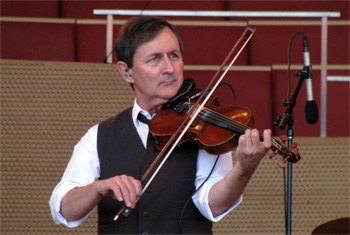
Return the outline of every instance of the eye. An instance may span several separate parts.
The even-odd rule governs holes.
[[[149,63],[157,61],[157,57],[152,57],[145,62]]]
[[[159,59],[157,58],[159,57],[155,56],[153,57],[148,61],[157,61]]]
[[[170,58],[175,59],[176,59],[180,58],[179,54],[177,52],[173,52],[170,54]]]
[[[156,55],[151,56],[146,62],[147,63],[152,63],[152,64],[156,63],[160,60],[160,56],[156,54]]]

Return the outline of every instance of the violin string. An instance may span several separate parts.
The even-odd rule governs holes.
[[[215,112],[211,110],[210,111],[208,110],[209,113],[217,118],[217,120],[224,121],[231,123],[233,127],[240,131],[242,135],[243,133],[244,135],[245,130],[249,129],[251,130],[252,128],[236,121],[226,117],[223,115],[219,113]],[[274,144],[278,146],[280,146],[278,142],[272,137],[271,139]],[[263,137],[263,133],[259,132],[259,136],[262,137]]]
[[[200,117],[204,120],[211,123],[223,128],[228,129],[234,132],[239,132],[237,133],[243,134],[246,132],[244,131],[248,129],[252,130],[252,128],[236,121],[210,109],[204,107],[200,112],[198,115]],[[271,137],[271,140],[274,146],[278,147],[280,149],[284,148],[283,147],[275,138]],[[263,137],[263,133],[259,131],[259,135],[262,139]]]
[[[251,129],[251,128],[240,123],[234,120],[230,119],[223,115],[214,111],[207,109],[206,108],[206,113],[205,117],[211,118],[216,124],[220,125],[219,122],[225,123],[229,126],[230,126],[232,131],[236,131],[242,134],[244,133],[246,129]]]
[[[229,118],[219,113],[209,109],[205,108],[204,109],[200,114],[201,114],[201,118],[205,119],[207,121],[211,121],[212,123],[222,127],[224,126],[233,131],[238,132],[241,134],[244,134],[245,130],[249,129],[251,130],[252,128],[236,121]],[[282,147],[272,136],[271,140],[275,146]],[[259,136],[263,138],[263,133],[259,132]]]
[[[252,130],[252,128],[236,121],[225,116],[211,109],[204,107],[203,108],[197,116],[201,118],[205,121],[218,126],[226,129],[231,130],[234,132],[238,132],[242,134],[248,129]],[[284,157],[286,153],[290,151],[286,146],[279,141],[272,137],[271,138],[272,146],[275,147],[271,150],[276,151]],[[296,157],[297,153],[297,152],[292,148],[291,150]],[[263,133],[259,132],[259,136],[263,139]],[[290,157],[288,154],[286,160]]]
[[[204,120],[216,125],[220,127],[223,127],[230,130],[234,132],[237,132],[243,135],[246,129],[251,129],[251,128],[247,126],[237,122],[221,114],[211,110],[207,108],[204,108],[200,113],[200,117]]]

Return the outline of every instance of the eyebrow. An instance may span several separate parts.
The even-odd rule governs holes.
[[[157,57],[162,57],[163,53],[155,52],[150,54],[147,56],[147,58],[156,56]],[[181,55],[181,52],[178,50],[176,49],[169,52],[166,53],[168,54],[173,54],[175,53]]]

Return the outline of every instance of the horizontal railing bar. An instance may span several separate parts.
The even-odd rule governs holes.
[[[176,16],[199,17],[340,17],[340,12],[321,12],[293,11],[197,11],[163,10],[132,10],[120,9],[116,10],[98,9],[94,9],[93,12],[94,15],[122,15],[126,16],[137,15],[167,16]]]

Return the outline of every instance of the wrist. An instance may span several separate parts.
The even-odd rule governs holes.
[[[246,178],[250,179],[253,174],[256,168],[257,167],[245,166],[243,165],[239,162],[238,162],[234,165],[235,171],[236,171],[238,176],[241,178]]]
[[[106,197],[107,192],[104,188],[103,183],[101,180],[97,180],[92,183],[92,187],[93,191],[95,191],[99,200],[101,200],[105,195]]]

